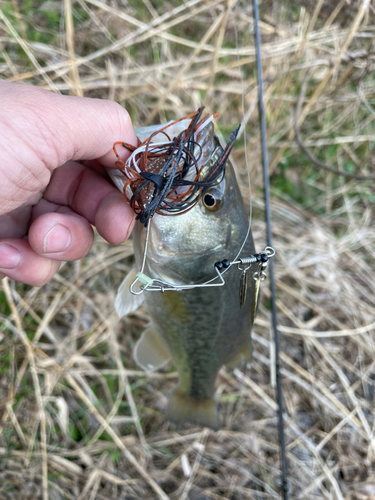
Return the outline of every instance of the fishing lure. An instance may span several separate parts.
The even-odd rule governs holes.
[[[121,188],[125,198],[137,214],[137,218],[146,228],[142,266],[130,286],[130,292],[136,296],[146,291],[180,291],[195,288],[225,286],[224,273],[235,264],[241,272],[239,287],[239,295],[240,309],[245,305],[248,286],[248,272],[257,261],[260,269],[252,273],[252,277],[255,281],[255,300],[252,307],[252,325],[254,321],[258,302],[260,281],[266,279],[265,271],[268,259],[274,256],[275,252],[272,247],[267,247],[259,254],[255,254],[245,258],[239,258],[243,244],[233,262],[225,259],[214,264],[215,276],[204,283],[184,284],[174,284],[158,278],[153,279],[144,273],[148,247],[150,223],[154,214],[166,216],[181,215],[189,211],[205,196],[205,208],[210,211],[217,211],[217,200],[210,193],[212,188],[219,185],[224,179],[226,164],[238,133],[239,127],[235,129],[224,149],[219,148],[220,154],[214,155],[214,162],[205,149],[205,145],[209,138],[210,124],[219,114],[202,116],[205,107],[201,107],[195,112],[173,122],[169,122],[159,128],[151,127],[150,133],[143,141],[139,140],[136,147],[121,141],[116,142],[112,147],[117,159],[115,164],[124,179],[119,183],[112,171],[108,171],[116,184]],[[123,161],[117,151],[119,145],[128,150],[131,154],[127,161]],[[137,282],[141,283],[137,292],[134,287]],[[245,242],[250,230],[250,221],[249,227]],[[188,119],[192,120],[187,124]]]
[[[183,213],[194,207],[202,196],[223,177],[226,163],[238,133],[239,126],[232,134],[222,154],[207,173],[204,162],[199,166],[202,155],[202,134],[206,133],[208,126],[219,114],[202,116],[204,106],[194,112],[155,131],[143,142],[139,141],[136,147],[120,141],[113,144],[113,150],[117,158],[115,165],[126,178],[123,188],[123,195],[137,215],[137,219],[146,226],[155,213],[162,215],[175,215]],[[192,122],[177,137],[171,138],[168,134],[168,130],[190,117]],[[124,163],[115,148],[120,145],[132,153],[129,159]],[[153,138],[162,133],[166,140],[162,141],[152,142]]]

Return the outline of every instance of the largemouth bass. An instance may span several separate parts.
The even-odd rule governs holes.
[[[171,360],[179,374],[179,385],[170,398],[166,413],[169,420],[181,425],[187,422],[217,429],[219,425],[219,418],[214,398],[216,377],[222,365],[237,366],[249,359],[251,350],[251,330],[257,298],[255,291],[256,282],[251,277],[257,268],[256,264],[249,268],[249,279],[243,281],[237,266],[230,267],[225,274],[225,285],[221,287],[206,287],[177,291],[153,292],[145,291],[139,295],[131,295],[129,288],[142,264],[146,229],[138,222],[133,234],[136,271],[129,273],[119,289],[115,305],[118,315],[130,314],[143,302],[150,317],[150,324],[136,344],[134,354],[137,364],[146,370],[156,370]],[[233,261],[242,247],[240,257],[247,257],[256,253],[251,233],[248,229],[249,221],[230,160],[226,164],[224,177],[216,185],[206,192],[191,210],[175,216],[154,215],[150,224],[147,257],[143,274],[177,285],[204,283],[217,275],[213,264],[224,259]],[[223,151],[214,133],[213,125],[209,124],[202,140],[202,156],[207,173]],[[141,141],[163,125],[135,130]],[[121,190],[125,182],[121,173],[113,170],[110,175]],[[168,133],[172,138],[188,125],[180,121]],[[162,138],[155,136],[152,141],[156,142]],[[240,292],[240,285],[247,288]]]

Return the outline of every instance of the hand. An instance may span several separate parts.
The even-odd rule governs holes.
[[[128,114],[119,104],[110,101],[57,95],[33,86],[0,81],[0,279],[6,276],[24,283],[40,286],[49,281],[59,268],[60,262],[79,259],[88,253],[93,241],[93,231],[91,225],[95,225],[100,235],[112,244],[122,243],[129,235],[134,224],[134,214],[119,191],[105,177],[105,167],[113,167],[116,159],[112,151],[113,143],[120,140],[133,144],[138,143]],[[122,153],[125,159],[127,154],[125,148]]]

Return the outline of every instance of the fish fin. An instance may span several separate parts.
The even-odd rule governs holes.
[[[115,301],[115,309],[118,315],[123,316],[127,315],[135,311],[140,306],[144,299],[143,294],[135,295],[131,293],[129,289],[132,283],[136,278],[136,271],[133,267],[129,272],[119,287]]]
[[[242,368],[247,362],[251,361],[251,343],[250,341],[245,344],[245,345],[242,350],[235,355],[229,362],[225,363],[226,368],[230,370],[232,370],[236,368]]]
[[[148,371],[154,371],[164,366],[171,358],[169,352],[153,329],[152,327],[148,327],[142,334],[140,338],[137,342],[134,349],[134,358],[137,364],[145,370]]]
[[[169,401],[166,412],[168,420],[180,427],[181,427],[188,423],[210,428],[216,430],[220,428],[219,420],[216,403],[213,398],[200,400],[191,397],[179,388],[177,388],[173,393]]]

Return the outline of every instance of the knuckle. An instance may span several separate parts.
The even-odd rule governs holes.
[[[132,128],[132,124],[130,116],[127,110],[118,103],[112,101],[108,101],[111,103],[112,111],[112,117],[111,126],[113,134],[117,134],[122,131],[127,130]]]

